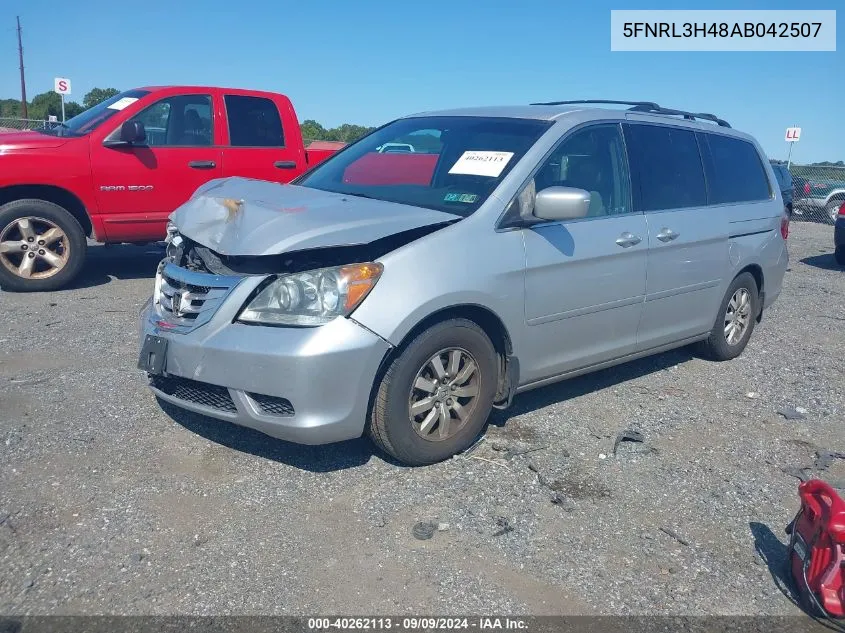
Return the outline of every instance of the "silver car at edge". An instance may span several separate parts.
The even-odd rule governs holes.
[[[469,447],[482,434],[492,407],[507,408],[515,395],[553,382],[695,342],[714,361],[730,360],[741,354],[764,311],[779,296],[787,264],[788,220],[773,171],[757,141],[714,116],[666,109],[652,103],[590,101],[467,109],[418,114],[393,121],[354,143],[288,185],[236,178],[211,180],[170,216],[166,258],[159,264],[153,295],[141,311],[139,368],[147,373],[155,396],[174,405],[297,443],[323,444],[369,435],[377,445],[403,463],[418,465],[440,461]],[[385,143],[413,144],[415,152],[378,152]]]

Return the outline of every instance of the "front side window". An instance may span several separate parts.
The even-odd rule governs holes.
[[[707,203],[704,174],[697,141],[693,131],[674,127],[642,124],[627,124],[625,132],[631,159],[637,196],[643,211],[652,211],[703,206]]]
[[[465,217],[479,208],[525,153],[551,125],[549,121],[493,117],[442,117],[432,116],[397,120],[372,133],[334,155],[294,183],[312,188],[439,210]]]
[[[703,135],[709,148],[709,159],[706,164],[711,203],[718,204],[769,200],[770,190],[764,166],[754,145],[747,141],[719,134],[708,133]],[[777,166],[779,170],[787,171],[783,166]],[[781,178],[785,183],[784,174],[780,173]]]
[[[229,128],[230,145],[238,147],[284,147],[285,143],[282,124],[278,109],[274,102],[268,98],[236,95],[226,95],[224,98]]]
[[[212,102],[210,95],[180,95],[159,100],[134,116],[131,120],[140,122],[144,125],[146,136],[146,145],[152,147],[175,146],[213,146]]]
[[[552,153],[535,175],[534,185],[537,192],[552,186],[572,187],[588,191],[591,195],[591,202],[587,217],[597,217],[623,214],[631,212],[628,170],[622,136],[618,124],[605,124],[592,126],[575,132],[561,143]]]

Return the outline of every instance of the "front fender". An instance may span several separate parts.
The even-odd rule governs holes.
[[[468,219],[426,236],[380,258],[385,272],[362,304],[350,317],[394,345],[398,345],[420,323],[434,313],[459,306],[481,307],[496,315],[502,322],[510,336],[514,354],[518,355],[524,326],[524,249],[521,231],[495,232],[492,227]]]

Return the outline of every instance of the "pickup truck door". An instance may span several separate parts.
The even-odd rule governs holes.
[[[221,150],[216,140],[212,94],[180,94],[159,99],[129,119],[142,122],[146,131],[146,143],[129,146],[109,146],[97,143],[90,148],[94,186],[100,213],[103,217],[107,241],[143,241],[163,239],[168,215],[188,199],[200,185],[221,175]],[[106,139],[119,135],[120,125]]]
[[[223,102],[229,135],[222,148],[223,158],[223,177],[237,176],[286,183],[305,171],[305,158],[298,130],[286,129],[293,125],[298,125],[295,117],[285,116],[274,101],[267,97],[224,93]]]

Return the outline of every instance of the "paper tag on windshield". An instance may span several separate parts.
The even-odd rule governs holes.
[[[114,103],[108,106],[107,105],[108,109],[122,110],[138,100],[137,98],[129,97],[125,97],[120,99]]]
[[[451,174],[457,174],[486,176],[495,178],[499,176],[513,156],[513,152],[489,151],[465,151],[448,172]]]

